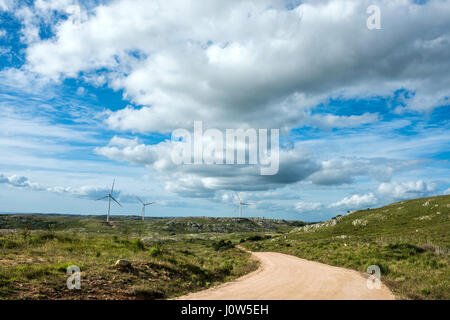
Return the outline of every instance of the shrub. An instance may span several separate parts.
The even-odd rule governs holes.
[[[25,228],[20,232],[22,233],[20,233],[25,243],[26,242],[27,242],[31,235],[31,230],[29,228]]]
[[[223,274],[227,275],[231,274],[232,270],[233,270],[233,266],[232,261],[228,260],[226,261],[225,261],[220,265],[219,272],[223,273]]]
[[[37,241],[42,240],[42,241],[53,240],[55,238],[55,234],[52,232],[46,232],[44,233],[39,235],[37,239],[39,240]]]
[[[136,249],[141,251],[145,250],[145,245],[140,239],[136,239],[138,240],[135,240],[133,244],[134,244],[135,248]]]
[[[240,243],[241,242],[242,243],[246,241],[252,241],[252,242],[256,241],[260,241],[264,240],[269,239],[272,237],[270,236],[265,236],[255,235],[253,236],[248,237],[245,239],[241,239]]]
[[[425,295],[429,295],[431,293],[430,289],[426,288],[421,288],[420,292]]]
[[[21,247],[20,243],[13,240],[7,239],[2,241],[3,243],[3,247],[7,249],[13,249]],[[1,241],[0,243],[1,245]]]
[[[161,248],[157,245],[156,245],[152,247],[149,252],[150,256],[155,257],[161,254],[162,252]]]
[[[386,245],[384,255],[387,258],[391,258],[399,260],[406,259],[412,256],[425,252],[425,250],[424,249],[408,243],[394,243],[387,246]]]
[[[133,295],[140,299],[160,299],[165,298],[165,294],[152,288],[149,288],[145,286],[140,286],[133,288]]]
[[[221,239],[223,240],[218,241],[214,241],[212,245],[213,249],[216,251],[223,250],[227,249],[234,248],[234,246],[230,240],[225,241],[225,240]]]

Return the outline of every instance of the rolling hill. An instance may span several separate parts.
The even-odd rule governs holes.
[[[282,235],[259,241],[243,241],[243,245],[254,251],[276,251],[332,265],[346,267],[365,272],[370,265],[380,266],[382,280],[399,298],[418,299],[450,299],[449,239],[450,227],[450,195],[398,202],[376,209],[366,209],[335,217],[329,221],[295,228],[287,235]]]

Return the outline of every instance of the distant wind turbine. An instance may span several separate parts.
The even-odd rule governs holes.
[[[145,218],[145,207],[149,205],[156,203],[154,202],[145,203],[138,197],[136,197],[142,205],[142,220],[146,219]]]
[[[118,204],[118,205],[122,207],[122,205],[113,197],[113,193],[114,189],[115,180],[114,178],[111,190],[109,194],[108,195],[98,199],[96,200],[102,200],[108,198],[108,203],[107,220],[105,221],[109,222],[110,213],[111,201],[112,200]]]
[[[242,206],[247,206],[251,204],[247,203],[246,203],[242,201],[241,200],[237,192],[235,192],[236,195],[238,199],[239,215],[239,217],[242,217]]]

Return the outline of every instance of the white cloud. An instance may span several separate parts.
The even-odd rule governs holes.
[[[17,188],[23,188],[36,191],[42,191],[59,194],[68,194],[80,198],[84,198],[92,200],[95,200],[106,195],[110,192],[110,187],[81,186],[75,187],[70,186],[66,187],[60,186],[45,186],[39,183],[31,182],[28,177],[14,175],[8,176],[0,173],[0,184],[5,184]],[[127,195],[120,197],[121,191],[119,190],[115,190],[113,195],[119,199],[124,198],[130,199],[130,195]]]
[[[38,184],[30,182],[27,177],[14,175],[9,176],[3,175],[5,174],[0,174],[0,183],[6,184],[15,187],[21,187],[25,188],[38,189],[40,188]]]
[[[450,188],[446,189],[443,193],[445,195],[450,195]]]
[[[200,119],[215,127],[252,125],[258,127],[275,127],[290,128],[301,124],[311,108],[334,97],[352,98],[390,95],[399,88],[415,91],[415,95],[405,101],[407,108],[419,111],[427,111],[448,102],[450,83],[448,72],[450,65],[450,42],[445,40],[450,36],[450,27],[447,22],[450,14],[450,2],[432,0],[420,5],[404,0],[388,0],[376,1],[383,13],[383,30],[371,31],[366,28],[366,8],[374,1],[304,1],[292,10],[287,10],[283,1],[213,1],[200,5],[195,1],[166,1],[159,3],[141,0],[130,5],[125,1],[115,1],[98,7],[79,24],[70,19],[55,26],[56,36],[52,39],[33,42],[27,50],[27,69],[52,78],[75,77],[82,70],[88,79],[93,71],[103,68],[107,70],[103,75],[111,88],[124,90],[125,97],[133,101],[139,108],[130,107],[110,113],[106,121],[113,129],[144,132],[157,131],[167,132],[179,127],[188,127],[192,120]],[[311,118],[318,125],[350,127],[377,121],[377,114],[350,115],[346,117],[329,114]]]
[[[365,194],[361,195],[355,194],[349,197],[346,197],[341,200],[336,202],[328,206],[331,208],[353,209],[357,209],[368,206],[374,205],[378,203],[378,199],[376,197],[373,193],[367,193],[369,194]]]
[[[287,150],[280,150],[280,161],[282,165],[279,169],[278,174],[271,176],[261,176],[259,167],[254,165],[177,165],[172,161],[171,154],[174,144],[170,141],[166,141],[153,145],[140,144],[137,140],[114,137],[107,146],[95,149],[96,153],[114,160],[132,162],[130,163],[145,165],[159,173],[159,178],[166,182],[166,190],[186,196],[201,197],[214,197],[215,192],[221,190],[262,191],[280,187],[302,181],[314,172],[320,169],[319,165],[313,160],[311,155],[301,148],[297,147]]]
[[[311,124],[320,128],[352,128],[360,126],[366,124],[374,123],[380,120],[378,114],[366,113],[359,116],[354,115],[350,116],[338,116],[330,114],[326,114],[324,115],[318,114],[311,116],[307,123],[311,123]]]
[[[310,202],[300,201],[295,204],[295,206],[296,210],[300,212],[300,213],[316,211],[317,211],[324,207],[323,206],[321,203],[317,202]]]
[[[394,160],[379,158],[342,157],[331,160],[325,160],[321,162],[321,169],[311,175],[308,179],[314,183],[320,185],[337,185],[353,183],[355,178],[360,177],[371,177],[379,181],[390,181],[393,172],[409,166],[416,162]]]
[[[432,194],[436,191],[436,184],[432,183],[427,183],[422,180],[416,180],[418,181],[400,182],[381,183],[377,189],[377,193],[387,198],[397,200],[402,200],[423,197],[428,196]]]
[[[0,0],[0,11],[8,11],[12,8],[13,2],[13,0]]]

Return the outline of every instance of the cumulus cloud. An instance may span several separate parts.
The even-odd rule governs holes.
[[[163,146],[168,144],[166,143],[155,145],[150,145],[138,144],[137,139],[132,139],[120,138],[115,135],[107,146],[94,148],[94,152],[105,157],[119,161],[127,161],[135,164],[152,165],[157,161],[159,157],[163,158],[167,153],[164,154],[163,150],[168,150]]]
[[[137,138],[131,139],[114,136],[107,146],[95,148],[95,153],[117,161],[122,161],[146,166],[154,171],[164,183],[167,190],[188,197],[214,197],[217,192],[223,190],[250,191],[264,191],[264,195],[270,190],[305,181],[309,181],[316,185],[323,186],[333,186],[352,183],[358,178],[364,177],[374,179],[380,182],[389,182],[394,171],[400,171],[417,164],[417,161],[397,160],[378,158],[362,158],[350,157],[321,161],[317,161],[314,154],[308,151],[297,143],[287,148],[281,148],[279,154],[280,167],[278,173],[272,176],[261,176],[259,167],[255,165],[209,165],[205,164],[193,165],[178,165],[173,162],[171,157],[174,147],[174,142],[168,140],[152,145],[147,145],[139,142]],[[201,141],[207,146],[212,141],[205,138]],[[245,149],[245,145],[237,144],[237,148]]]
[[[390,95],[401,87],[415,93],[405,101],[405,107],[411,110],[427,111],[448,102],[450,83],[448,72],[450,68],[450,27],[448,20],[450,5],[448,1],[431,0],[421,4],[414,1],[392,0],[375,1],[381,7],[383,26],[382,30],[371,31],[366,28],[366,9],[374,1],[304,1],[290,11],[282,0],[244,1],[213,1],[200,5],[195,1],[166,1],[158,3],[142,0],[129,5],[126,1],[116,1],[96,7],[85,19],[76,24],[71,18],[55,26],[55,37],[35,42],[26,49],[27,63],[25,68],[50,78],[75,77],[82,71],[87,77],[97,70],[103,70],[101,76],[114,90],[124,89],[124,96],[140,107],[129,107],[110,113],[106,121],[113,129],[143,132],[162,131],[166,132],[179,127],[187,127],[192,120],[201,119],[213,126],[243,126],[291,128],[300,125],[311,108],[333,97],[353,98]],[[330,126],[354,126],[377,121],[377,114],[366,114],[361,115],[339,116],[331,114],[311,117],[314,124]]]
[[[378,122],[380,119],[378,114],[365,113],[362,115],[342,116],[338,116],[330,114],[320,115],[322,114],[317,114],[310,117],[307,123],[320,128],[351,128],[358,127],[362,125],[367,124]]]
[[[137,164],[145,165],[154,170],[165,183],[166,189],[172,192],[191,197],[213,197],[217,191],[224,190],[249,191],[263,191],[281,187],[301,181],[320,169],[319,165],[308,152],[299,146],[289,149],[281,149],[279,153],[280,168],[276,175],[261,175],[259,166],[245,164],[241,165],[235,164],[212,165],[204,164],[175,164],[172,160],[172,151],[174,147],[174,142],[166,141],[153,145],[140,144],[137,140],[114,137],[107,146],[95,149],[96,153],[114,160],[131,162]],[[246,146],[237,146],[241,148]]]
[[[348,184],[354,182],[354,179],[358,177],[371,177],[381,182],[391,181],[390,180],[394,171],[403,169],[415,164],[415,161],[406,161],[378,158],[366,158],[348,157],[346,158],[340,158],[329,160],[325,160],[321,162],[321,169],[312,174],[308,179],[314,183],[320,185],[335,185]]]
[[[283,0],[239,1],[212,0],[201,4],[193,0],[153,1],[137,0],[131,5],[125,0],[109,1],[100,4],[67,0],[38,0],[30,4],[0,0],[0,10],[14,10],[14,16],[22,22],[21,40],[25,47],[19,54],[24,54],[24,65],[19,69],[3,69],[0,73],[1,85],[28,94],[37,89],[48,94],[46,83],[54,84],[67,78],[76,78],[78,98],[87,97],[96,90],[91,86],[108,87],[122,93],[129,106],[116,110],[106,110],[98,115],[112,130],[123,131],[93,150],[96,154],[113,160],[146,166],[153,179],[161,181],[167,191],[187,197],[206,197],[224,202],[231,200],[226,194],[230,190],[245,192],[267,208],[281,208],[280,202],[270,201],[286,197],[280,188],[308,186],[321,192],[329,187],[360,182],[381,184],[376,192],[360,195],[355,190],[346,192],[351,195],[325,208],[317,202],[297,202],[297,193],[287,205],[300,211],[371,205],[391,193],[398,197],[430,193],[433,187],[390,183],[393,175],[418,163],[410,159],[424,158],[424,148],[430,155],[439,152],[448,144],[445,128],[426,128],[425,135],[417,133],[414,139],[397,133],[398,129],[414,130],[415,120],[393,120],[380,109],[358,110],[359,101],[374,98],[393,102],[388,107],[398,113],[431,112],[434,108],[449,105],[450,87],[450,1],[376,0],[346,1],[342,0],[302,1],[289,9]],[[170,132],[177,128],[191,128],[194,120],[201,120],[208,128],[280,128],[283,143],[290,139],[293,128],[319,129],[316,137],[295,137],[298,141],[284,144],[280,153],[280,170],[275,176],[261,176],[259,167],[250,165],[176,165],[171,161],[172,141],[148,145],[130,136],[128,132],[146,134]],[[44,141],[34,149],[56,140],[70,141],[74,135],[88,143],[94,141],[90,134],[45,121],[31,112],[33,119],[4,118],[0,122],[8,134]],[[3,176],[1,182],[13,186],[90,197],[104,191],[91,187],[43,187],[24,178]],[[382,30],[366,29],[366,8],[373,4],[380,5],[382,14]],[[319,132],[323,129],[349,129],[327,131],[325,136]],[[16,142],[7,137],[7,144],[18,146]],[[349,130],[362,127],[369,130]]]
[[[376,196],[372,193],[367,193],[369,194],[365,194],[361,195],[355,194],[349,197],[346,197],[341,200],[331,204],[328,206],[331,208],[353,209],[357,209],[377,204],[378,200]]]
[[[436,184],[432,183],[427,183],[422,180],[416,180],[418,181],[400,182],[381,183],[377,189],[377,193],[381,195],[390,199],[398,200],[402,200],[429,196],[436,192]]]
[[[28,177],[14,175],[8,176],[4,174],[0,174],[0,184],[5,184],[17,188],[24,188],[37,191],[43,191],[60,194],[68,194],[76,197],[89,199],[93,200],[97,199],[106,195],[110,192],[110,187],[79,186],[81,187],[45,186],[35,182],[31,182]],[[118,190],[114,191],[114,195],[119,198],[121,192]]]
[[[35,183],[30,182],[27,177],[14,175],[9,176],[3,175],[5,174],[0,174],[0,183],[9,185],[15,187],[23,188],[40,189],[39,185]]]
[[[13,0],[0,0],[0,11],[9,11],[9,10],[13,5]]]
[[[324,207],[323,206],[321,203],[317,202],[310,202],[300,201],[295,204],[295,206],[296,210],[301,213],[308,212],[317,211]]]

